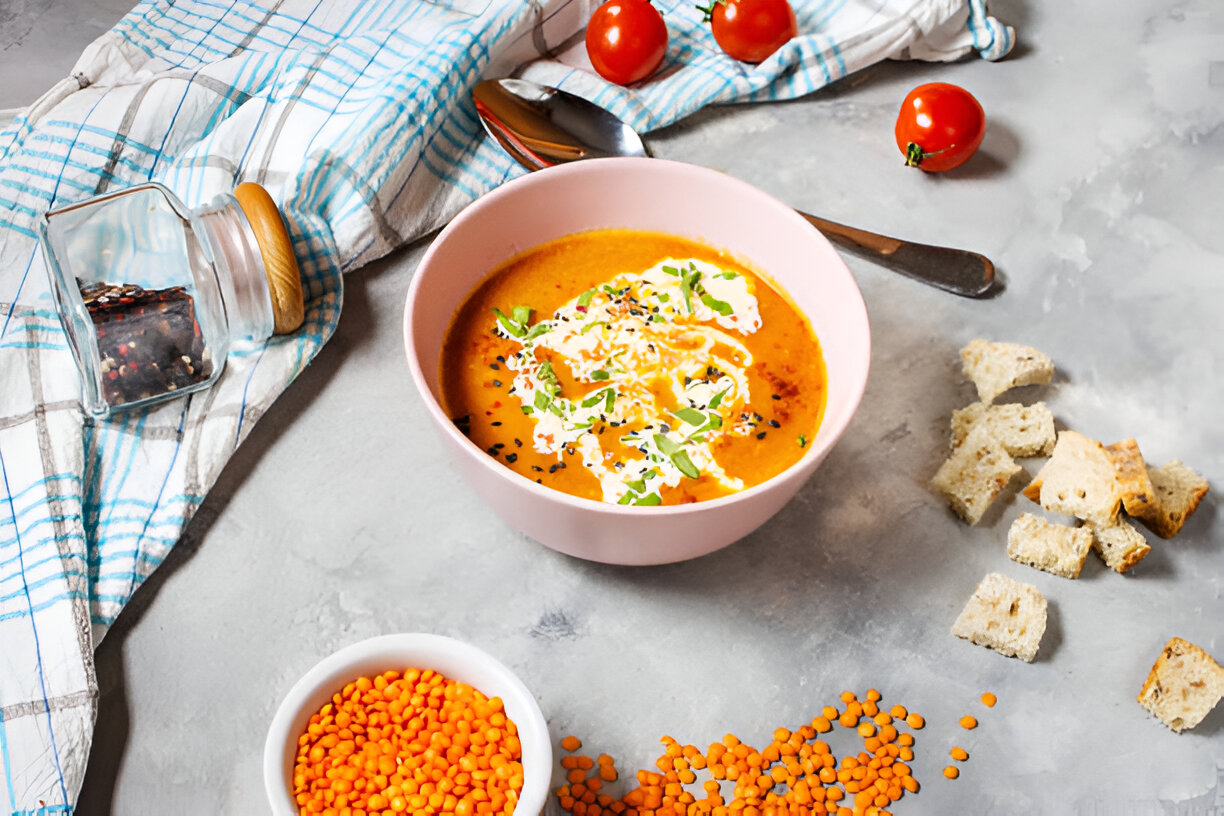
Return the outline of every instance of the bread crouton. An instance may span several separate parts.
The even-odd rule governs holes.
[[[1119,573],[1124,573],[1145,557],[1151,549],[1143,535],[1124,519],[1118,518],[1113,523],[1103,526],[1089,525],[1093,536],[1093,548],[1101,557],[1107,566]]]
[[[1224,696],[1224,669],[1203,649],[1178,637],[1173,637],[1164,648],[1151,670],[1138,696],[1138,702],[1177,734],[1198,725]]]
[[[1208,481],[1178,460],[1174,460],[1155,470],[1148,469],[1148,473],[1155,490],[1155,501],[1133,514],[1151,530],[1162,538],[1173,538],[1196,509],[1208,490]]]
[[[1054,523],[1031,514],[1025,513],[1018,517],[1009,528],[1007,554],[1014,561],[1066,578],[1078,578],[1093,541],[1092,531],[1083,527],[1075,527]]]
[[[1155,491],[1143,458],[1135,440],[1131,438],[1111,445],[1106,449],[1114,461],[1120,499],[1126,512],[1136,516],[1148,510],[1155,500]]]
[[[932,485],[946,496],[955,512],[970,525],[976,524],[1014,475],[1022,470],[985,425],[979,425],[971,430],[960,446],[956,448],[939,469],[932,481]]]
[[[1116,518],[1121,500],[1114,460],[1102,444],[1074,431],[1066,430],[1060,432],[1051,457],[1024,491],[1025,496],[1037,502],[1048,511],[1062,513],[1102,526],[1107,525]]]
[[[1040,401],[1028,406],[1016,403],[997,405],[988,405],[982,402],[975,402],[962,409],[955,410],[952,415],[951,425],[953,449],[961,444],[975,425],[984,424],[1011,456],[1026,456],[1049,455],[1053,450],[1056,440],[1054,417],[1045,404]]]
[[[1012,388],[1026,385],[1050,383],[1054,368],[1051,359],[1042,352],[1034,348],[1014,343],[996,342],[974,339],[960,352],[963,373],[976,386],[980,401],[989,405],[999,395]]]
[[[982,580],[953,625],[952,634],[1009,656],[1015,656],[1030,663],[1036,656],[1047,623],[1047,601],[1036,588],[998,573],[989,573]]]

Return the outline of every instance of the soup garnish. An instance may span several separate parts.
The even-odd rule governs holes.
[[[654,234],[599,231],[563,239],[522,255],[483,284],[460,312],[448,337],[443,366],[444,395],[459,427],[507,465],[539,481],[567,468],[586,474],[552,480],[559,489],[612,503],[639,505],[671,504],[729,494],[764,480],[797,460],[816,429],[823,400],[823,368],[814,334],[795,308],[743,265],[699,244]],[[502,393],[485,407],[471,399],[490,386]],[[768,432],[784,430],[791,434],[784,453]],[[625,243],[636,245],[636,251],[623,252]],[[480,372],[479,389],[470,374]]]

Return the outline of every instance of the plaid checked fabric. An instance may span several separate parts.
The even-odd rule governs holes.
[[[887,57],[952,60],[973,52],[994,60],[1009,52],[1015,34],[988,16],[983,0],[794,0],[802,34],[758,67],[741,64],[723,56],[690,0],[657,0],[672,37],[663,70],[634,90],[609,85],[589,71],[580,33],[595,4],[592,0],[285,0],[262,5],[236,0],[143,1],[81,56],[73,73],[0,129],[0,813],[70,813],[83,780],[98,700],[92,653],[134,592],[168,554],[231,454],[266,410],[334,332],[341,307],[343,274],[443,224],[471,200],[522,172],[483,135],[468,95],[478,78],[515,73],[582,94],[648,132],[711,104],[798,97]],[[296,333],[232,350],[224,376],[214,388],[173,403],[94,422],[83,417],[73,360],[51,299],[37,234],[38,219],[50,208],[151,179],[163,183],[193,207],[248,180],[265,185],[282,206],[307,290],[307,323]]]

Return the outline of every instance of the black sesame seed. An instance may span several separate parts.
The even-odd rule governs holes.
[[[543,468],[540,466],[536,465],[532,465],[531,468],[534,472],[543,472]]]
[[[496,363],[489,364],[489,366],[492,370],[500,370],[500,366]]]
[[[507,453],[504,458],[509,463],[513,463],[517,460],[518,456],[516,453]]]
[[[762,439],[766,437],[766,432],[763,431],[755,435],[757,439]]]
[[[780,428],[780,423],[776,420],[772,419],[767,423],[771,426],[775,428]]]
[[[503,425],[501,421],[492,421],[491,426],[495,427]]]
[[[775,393],[776,394],[771,394],[771,399],[776,400],[781,400],[781,396],[780,395]]]
[[[522,447],[522,442],[519,438],[515,438],[513,441],[516,447]]]
[[[494,379],[492,383],[494,387],[500,387],[502,386],[502,382],[500,380]]]

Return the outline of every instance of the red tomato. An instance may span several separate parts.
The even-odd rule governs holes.
[[[667,28],[659,11],[647,0],[608,0],[595,11],[588,24],[585,38],[588,55],[595,70],[605,79],[616,84],[627,85],[645,78],[657,69],[665,56],[668,40]]]
[[[896,143],[906,158],[906,164],[931,172],[940,172],[960,166],[978,149],[985,131],[985,115],[979,102],[965,89],[947,83],[930,83],[919,86],[909,93],[902,104],[895,126]]]
[[[752,63],[762,62],[798,33],[796,15],[787,0],[715,0],[704,9],[715,39],[724,52],[734,59]]]

